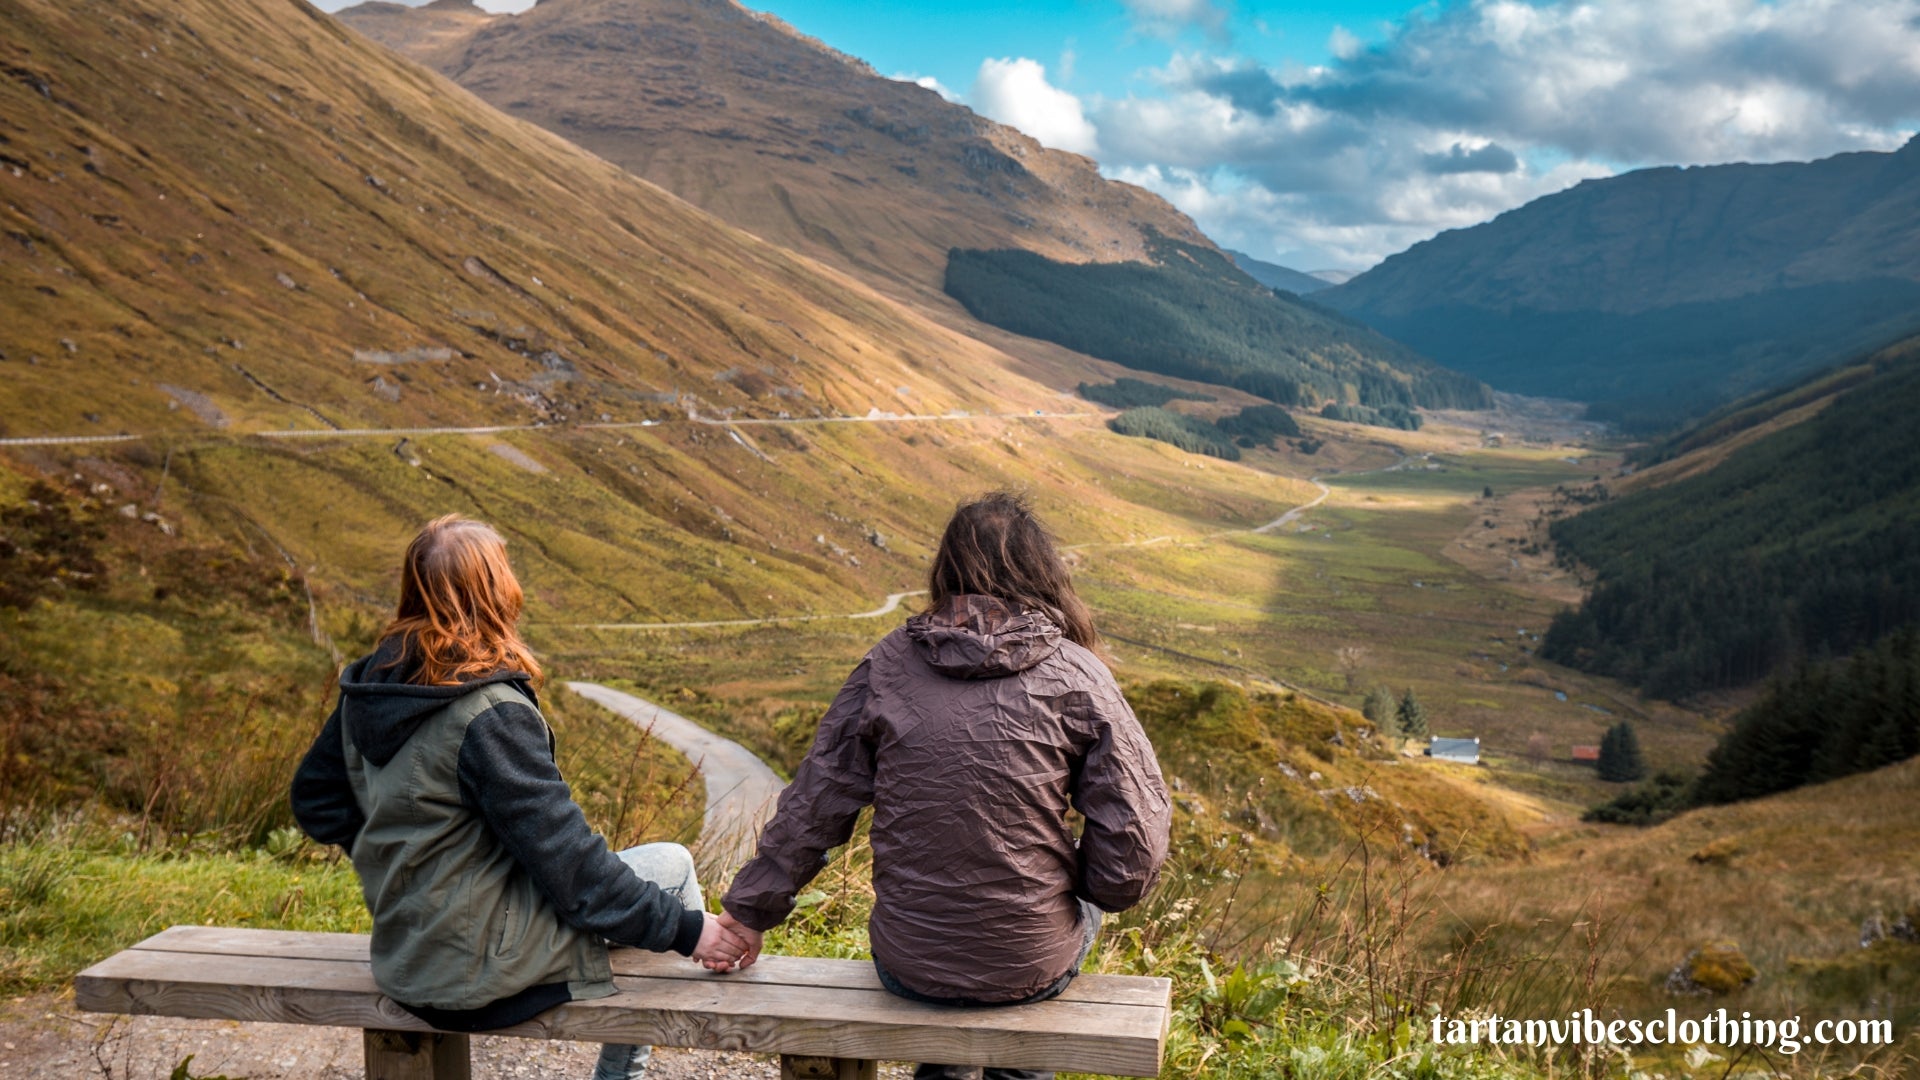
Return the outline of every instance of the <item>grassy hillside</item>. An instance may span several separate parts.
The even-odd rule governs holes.
[[[1711,468],[1663,486],[1644,488],[1552,525],[1552,537],[1565,556],[1591,567],[1596,585],[1580,608],[1556,618],[1541,651],[1547,658],[1626,679],[1662,697],[1746,685],[1806,657],[1844,655],[1919,619],[1920,532],[1920,439],[1914,439],[1911,417],[1920,404],[1920,367],[1910,350],[1895,349],[1873,360],[1871,374],[1849,381],[1818,414],[1739,447]],[[1795,390],[1781,402],[1781,410],[1796,408],[1804,395]],[[1755,405],[1744,412],[1757,422],[1769,410]],[[1739,425],[1719,422],[1733,437]]]
[[[1907,1076],[1920,1062],[1915,1023],[1920,1023],[1920,945],[1889,939],[1862,948],[1861,927],[1872,918],[1889,925],[1920,901],[1920,868],[1911,839],[1920,824],[1920,760],[1770,798],[1693,811],[1652,829],[1586,825],[1559,833],[1529,863],[1472,867],[1442,879],[1431,897],[1449,913],[1434,925],[1436,944],[1479,936],[1512,956],[1536,953],[1548,939],[1533,927],[1580,922],[1592,931],[1563,940],[1549,962],[1581,969],[1598,957],[1595,998],[1603,997],[1625,1015],[1653,1015],[1668,1007],[1749,1011],[1756,1017],[1802,1017],[1804,1030],[1819,1016],[1892,1018],[1899,1045],[1874,1051],[1868,1075]],[[1669,973],[1695,948],[1715,940],[1735,943],[1759,973],[1753,984],[1728,995],[1677,1001],[1664,990]],[[1811,1047],[1783,1067],[1844,1073],[1858,1049]]]
[[[378,623],[358,618],[338,640],[314,625],[310,583],[265,536],[182,536],[169,518],[143,521],[120,513],[126,493],[104,480],[54,484],[0,466],[0,989],[14,991],[56,984],[100,957],[171,923],[199,923],[363,931],[366,914],[350,866],[300,840],[287,807],[287,783],[331,705],[337,653],[365,648]],[[696,839],[705,797],[693,764],[621,719],[551,684],[541,693],[545,713],[555,732],[560,765],[589,820],[617,846],[658,838]]]
[[[790,256],[737,232],[560,140],[491,112],[448,84],[380,50],[293,0],[235,4],[13,6],[6,15],[8,151],[6,220],[12,255],[0,270],[0,295],[16,317],[5,330],[10,396],[36,407],[6,412],[6,434],[160,432],[594,419],[636,420],[698,405],[862,414],[875,404],[943,409],[979,398],[980,385],[936,359],[957,340]],[[869,382],[873,363],[895,372],[883,388]]]
[[[1491,405],[1491,393],[1480,383],[1434,366],[1403,347],[1341,317],[1259,285],[1216,251],[1157,236],[1150,246],[1151,263],[1064,264],[1021,250],[953,250],[947,266],[945,290],[981,321],[1144,371],[1233,387],[1283,405],[1315,407],[1329,401],[1475,408]]]
[[[1113,435],[1071,448],[1061,436],[1098,428],[1089,420],[1000,420],[982,414],[1059,410],[1057,393],[1004,371],[1005,355],[936,326],[821,267],[767,245],[527,124],[511,120],[292,0],[203,1],[177,5],[17,5],[0,14],[11,79],[1,84],[10,167],[0,175],[11,257],[0,263],[0,300],[21,316],[1,327],[0,435],[141,435],[129,444],[14,451],[45,473],[125,474],[118,486],[144,514],[157,500],[188,534],[267,535],[315,580],[324,622],[390,588],[392,551],[419,519],[455,509],[499,520],[533,584],[530,614],[539,623],[860,610],[919,577],[924,540],[960,492],[1013,484],[1067,508],[1065,524],[1095,539],[1175,526],[1189,514],[1255,517],[1286,505],[1288,486],[1253,472],[1215,473],[1194,500],[1146,497],[1177,465]],[[802,418],[968,412],[946,423],[726,428],[688,421],[687,414]],[[505,424],[517,431],[435,434],[381,429]],[[1128,496],[1105,493],[1102,476],[1137,479]],[[311,433],[312,438],[260,439],[261,431]]]

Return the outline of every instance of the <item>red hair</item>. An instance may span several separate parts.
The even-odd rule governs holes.
[[[503,537],[487,525],[452,513],[427,523],[409,544],[402,567],[401,594],[396,616],[383,632],[382,638],[400,637],[403,659],[417,665],[412,681],[424,685],[452,685],[504,670],[520,670],[540,681],[543,671],[515,627],[524,605],[524,593],[508,561]]]

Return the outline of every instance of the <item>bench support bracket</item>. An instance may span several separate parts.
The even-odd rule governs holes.
[[[368,1029],[363,1032],[367,1080],[470,1080],[469,1037],[462,1034],[410,1032]]]
[[[790,1055],[782,1054],[781,1059],[781,1080],[876,1080],[878,1063],[868,1060]]]

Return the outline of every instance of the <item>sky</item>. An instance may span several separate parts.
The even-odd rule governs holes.
[[[1154,189],[1190,215],[1216,242],[1298,270],[1363,269],[1445,229],[1465,227],[1587,179],[1650,166],[1808,160],[1847,151],[1897,149],[1920,125],[1920,0],[1428,0],[1342,0],[1297,4],[1242,0],[965,0],[883,5],[857,0],[747,0],[890,76],[920,81],[1051,146],[1092,156],[1106,175]],[[492,10],[525,10],[529,0],[479,0]]]

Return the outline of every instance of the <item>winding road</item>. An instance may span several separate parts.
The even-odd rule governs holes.
[[[731,876],[754,852],[760,829],[771,816],[785,783],[763,760],[741,745],[712,732],[693,721],[629,693],[591,682],[566,682],[568,689],[616,713],[690,758],[704,778],[706,798],[701,836],[703,875],[717,881]]]
[[[0,447],[19,447],[129,442],[153,438],[222,438],[306,439],[416,437],[440,435],[479,435],[512,432],[552,432],[568,430],[621,430],[660,427],[665,421],[651,420],[631,422],[601,422],[574,424],[548,424],[542,423],[475,426],[358,428],[270,429],[234,432],[220,431],[163,434],[63,435],[0,437]],[[709,426],[834,424],[839,423],[960,423],[993,420],[1080,419],[1105,415],[1100,413],[1039,411],[995,413],[907,414],[875,412],[862,416],[786,417],[770,418],[711,418],[688,412],[688,421]]]
[[[1253,534],[1262,534],[1279,529],[1296,520],[1306,512],[1324,503],[1331,494],[1331,488],[1322,482],[1319,476],[1309,477],[1309,482],[1319,489],[1320,494],[1312,500],[1288,511],[1274,520],[1250,530]]]
[[[847,614],[825,614],[701,621],[649,623],[605,623],[551,624],[565,629],[608,630],[621,631],[632,630],[667,630],[746,626],[761,626],[845,619],[867,619],[883,617],[896,611],[905,599],[926,594],[925,590],[890,593],[882,605],[870,611]]]

